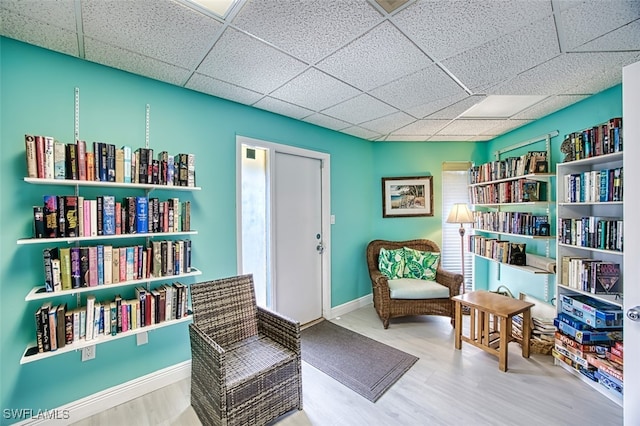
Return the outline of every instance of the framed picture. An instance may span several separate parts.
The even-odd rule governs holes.
[[[403,217],[426,216],[433,216],[433,185],[432,176],[421,176],[419,177],[410,177],[382,178],[383,217]]]

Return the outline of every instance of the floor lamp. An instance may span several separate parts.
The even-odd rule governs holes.
[[[463,282],[461,292],[463,295],[465,292],[465,280],[464,257],[464,240],[465,230],[463,224],[466,223],[474,223],[474,216],[465,203],[457,203],[453,205],[446,221],[448,223],[456,223],[460,224],[459,232],[461,240],[461,269],[463,278]]]

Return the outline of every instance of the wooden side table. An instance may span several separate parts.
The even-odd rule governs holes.
[[[523,321],[522,356],[528,359],[530,352],[531,317],[530,309],[534,304],[487,291],[475,291],[452,297],[455,304],[455,348],[459,350],[464,341],[498,357],[500,371],[506,371],[508,362],[508,343],[515,340],[512,336],[512,317],[522,313]],[[469,336],[462,336],[462,311],[464,305],[470,309],[470,325]]]

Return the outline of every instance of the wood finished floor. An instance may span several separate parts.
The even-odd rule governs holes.
[[[514,342],[509,345],[509,370],[505,373],[499,371],[496,357],[464,343],[461,352],[454,349],[454,332],[446,318],[425,316],[391,320],[389,328],[385,331],[372,306],[367,306],[332,321],[345,327],[419,357],[417,363],[374,404],[307,364],[303,362],[303,410],[290,413],[274,423],[279,426],[382,425],[501,425],[509,426],[554,425],[622,425],[622,408],[554,364],[552,357],[534,354],[528,359],[521,358],[519,346]],[[107,425],[202,425],[189,404],[190,379],[186,379],[80,421],[74,426]]]

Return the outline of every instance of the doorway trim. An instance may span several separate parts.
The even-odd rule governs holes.
[[[271,173],[272,159],[275,152],[306,157],[321,160],[321,200],[322,206],[321,211],[322,239],[324,246],[324,252],[322,256],[322,316],[326,319],[331,318],[331,244],[330,169],[330,155],[326,153],[248,137],[236,135],[236,230],[237,252],[237,272],[242,271],[242,175],[242,145],[263,149],[267,151],[267,170],[270,188],[273,184],[273,173]],[[275,267],[275,259],[269,258],[269,267],[273,271]],[[271,240],[269,250],[274,253],[274,242]],[[273,224],[269,223],[269,232],[273,235]],[[269,200],[269,208],[271,209],[271,200]]]

